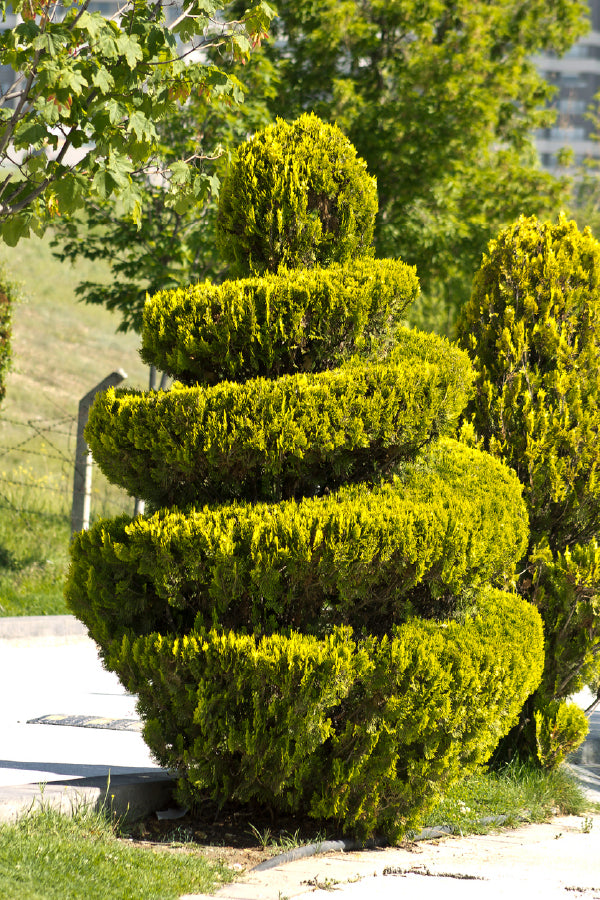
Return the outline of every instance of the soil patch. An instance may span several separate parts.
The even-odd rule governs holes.
[[[304,844],[341,838],[341,834],[332,826],[309,819],[272,813],[268,808],[256,806],[248,807],[232,804],[221,807],[208,800],[178,819],[159,819],[155,813],[129,825],[124,825],[121,830],[123,839],[141,846],[199,852],[239,872],[250,870],[264,860]]]

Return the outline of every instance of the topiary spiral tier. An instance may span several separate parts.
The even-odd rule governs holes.
[[[145,310],[144,357],[182,380],[168,393],[108,392],[96,399],[86,433],[95,458],[110,479],[150,502],[148,517],[102,521],[73,540],[67,601],[100,646],[105,662],[139,698],[145,738],[160,763],[179,773],[181,797],[192,804],[208,794],[219,800],[257,801],[337,822],[349,834],[397,837],[413,824],[447,784],[484,761],[513,723],[524,699],[540,681],[543,634],[538,612],[514,594],[503,592],[528,541],[527,519],[517,478],[504,464],[451,438],[473,377],[466,355],[440,338],[399,329],[399,320],[418,288],[413,270],[399,262],[356,259],[327,268],[267,272],[217,287],[205,285],[152,297]],[[254,153],[289,152],[290,133],[304,130],[315,141],[326,127],[307,116],[291,127],[282,123],[241,151],[246,166]],[[356,179],[360,164],[336,131],[326,146],[340,151],[338,175],[347,156]],[[228,246],[236,233],[235,191],[226,188]],[[295,191],[312,156],[304,147],[294,171]],[[335,197],[320,206],[331,220]]]

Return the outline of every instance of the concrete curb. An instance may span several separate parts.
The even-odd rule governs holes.
[[[108,809],[118,817],[128,817],[131,821],[173,805],[172,796],[176,781],[169,773],[158,772],[150,774],[142,773],[77,779],[39,784],[12,786],[0,788],[0,822],[13,822],[29,812],[43,807],[55,809],[69,816],[83,806],[88,806],[95,810]]]

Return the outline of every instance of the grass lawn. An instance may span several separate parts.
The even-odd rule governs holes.
[[[482,771],[454,784],[423,822],[425,826],[449,826],[455,833],[474,833],[488,830],[495,824],[485,820],[506,817],[506,825],[515,825],[520,821],[542,822],[557,814],[583,815],[592,808],[575,779],[564,765],[553,771],[544,771],[531,765],[516,762],[508,765],[497,771]]]
[[[13,825],[0,825],[0,896],[5,900],[91,900],[174,900],[183,894],[212,892],[223,882],[231,880],[233,873],[221,864],[207,861],[197,848],[186,847],[175,851],[171,849],[141,848],[119,838],[109,820],[101,814],[84,810],[69,818],[48,809],[25,817]]]
[[[138,356],[139,336],[115,333],[120,319],[103,308],[78,303],[74,291],[78,281],[91,277],[100,280],[108,275],[85,261],[75,267],[53,258],[48,239],[31,238],[12,249],[2,248],[1,255],[12,277],[22,285],[23,300],[13,310],[13,367],[7,378],[7,394],[0,410],[0,616],[67,613],[62,594],[68,556],[69,528],[78,400],[110,372],[121,367],[128,373],[127,386],[146,387],[147,371]],[[133,501],[122,491],[108,484],[97,470],[93,480],[92,517],[133,510]]]

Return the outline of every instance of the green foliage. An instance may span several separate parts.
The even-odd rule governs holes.
[[[408,312],[407,319],[411,325],[455,338],[457,322],[463,307],[470,295],[473,277],[478,268],[489,241],[500,228],[516,220],[525,211],[545,218],[555,216],[568,202],[570,183],[566,177],[557,177],[540,168],[536,151],[533,147],[525,150],[520,146],[510,150],[493,146],[483,153],[478,161],[465,166],[461,172],[436,188],[426,202],[410,209],[399,233],[412,249],[406,249],[401,245],[401,256],[417,265],[422,288],[420,296]]]
[[[556,179],[540,168],[530,134],[549,123],[553,114],[546,106],[551,89],[529,62],[542,49],[562,52],[585,30],[588,11],[585,0],[563,0],[550,6],[542,0],[495,0],[482,5],[469,0],[415,4],[410,0],[379,4],[331,0],[316,4],[309,0],[281,0],[273,27],[276,36],[252,53],[243,70],[236,59],[228,66],[221,47],[206,50],[215,65],[230,72],[242,85],[244,104],[233,108],[211,102],[207,117],[202,109],[207,92],[198,101],[194,90],[184,105],[155,124],[162,147],[154,163],[169,176],[171,150],[164,141],[179,146],[179,136],[189,128],[190,145],[176,156],[177,161],[198,153],[193,176],[203,175],[203,199],[185,212],[172,210],[170,191],[149,185],[144,173],[131,175],[146,211],[140,222],[132,225],[114,200],[88,202],[90,231],[78,223],[68,238],[69,259],[91,254],[112,263],[118,280],[105,291],[93,281],[81,285],[81,296],[119,310],[124,327],[140,328],[144,294],[207,277],[222,277],[225,266],[216,252],[214,190],[208,198],[209,179],[221,174],[221,166],[210,159],[218,141],[232,148],[279,115],[288,121],[308,110],[337,125],[353,142],[378,181],[381,211],[375,228],[375,246],[379,256],[398,256],[417,266],[424,291],[407,313],[411,325],[453,335],[456,315],[470,291],[471,279],[491,236],[522,213],[552,216],[569,201],[567,178]],[[238,1],[230,14],[241,18],[246,4]],[[591,189],[598,180],[592,175],[586,182]]]
[[[593,677],[600,661],[600,548],[595,540],[583,545],[577,545],[553,554],[546,548],[537,549],[531,554],[530,565],[534,572],[533,601],[543,611],[546,645],[546,663],[542,685],[545,695],[555,698],[564,698],[578,690]]]
[[[355,360],[332,371],[281,377],[274,382],[264,378],[239,383],[223,382],[211,388],[174,386],[170,391],[151,394],[110,389],[95,400],[85,433],[97,464],[110,480],[158,506],[181,505],[237,499],[274,500],[310,495],[343,483],[389,474],[398,460],[410,457],[428,441],[453,430],[466,401],[471,382],[471,367],[466,355],[439,338],[428,335],[419,347],[412,332],[400,331],[396,347],[385,362],[367,363]]]
[[[335,819],[346,832],[367,836],[375,831],[397,839],[429,808],[445,785],[476,768],[488,756],[498,736],[514,721],[521,700],[539,678],[542,638],[538,617],[532,607],[515,596],[495,591],[479,598],[480,612],[461,625],[412,621],[382,638],[355,639],[349,629],[336,629],[320,639],[294,632],[261,638],[221,630],[200,630],[183,637],[152,634],[111,644],[106,658],[130,689],[138,693],[145,722],[144,737],[162,764],[179,771],[181,800],[194,802],[207,792],[243,801],[260,800],[286,810],[307,809],[312,816]]]
[[[217,235],[222,253],[241,275],[275,272],[282,266],[289,268],[307,268],[345,262],[363,255],[370,255],[377,201],[375,181],[367,174],[365,162],[358,159],[354,147],[336,126],[323,124],[315,115],[304,114],[291,124],[279,120],[239,147],[228,169],[220,196]]]
[[[471,355],[477,370],[475,392],[468,411],[488,450],[509,462],[521,479],[529,507],[532,543],[545,539],[553,551],[594,537],[600,524],[600,486],[595,475],[600,457],[598,404],[600,400],[600,305],[597,298],[600,281],[600,245],[587,230],[582,233],[562,215],[556,225],[541,223],[534,218],[522,218],[493,241],[474,282],[472,295],[459,331],[459,341]]]
[[[44,0],[1,1],[2,18],[14,13],[22,19],[0,33],[1,62],[14,70],[17,80],[0,95],[0,163],[3,173],[0,189],[0,227],[3,240],[12,247],[33,228],[39,234],[56,214],[69,215],[91,200],[118,197],[123,213],[140,224],[144,194],[136,173],[153,171],[152,157],[159,143],[156,122],[174,111],[194,91],[241,100],[240,84],[218,66],[199,61],[203,48],[220,46],[222,54],[246,58],[251,50],[250,35],[263,33],[274,13],[264,0],[243,7],[236,21],[224,21],[219,0],[186,5],[181,14],[167,22],[163,4],[126,0],[117,18],[106,18],[99,12],[89,12],[87,0],[55,5],[50,16]],[[176,159],[162,175],[167,181],[173,204],[180,209],[205,197],[210,178],[195,166],[196,152]]]
[[[406,308],[418,293],[418,281],[414,270],[400,261],[364,259],[356,261],[351,267],[338,265],[286,271],[214,285],[208,282],[169,292],[160,292],[148,301],[145,308],[141,355],[145,361],[189,384],[197,382],[211,384],[225,379],[241,381],[258,376],[275,377],[298,371],[310,372],[335,367],[343,355],[366,351],[397,327]]]
[[[444,439],[412,461],[397,466],[395,478],[370,487],[364,484],[345,486],[327,496],[273,504],[226,505],[182,512],[164,510],[146,519],[101,521],[91,530],[75,537],[71,551],[73,564],[66,592],[69,604],[101,645],[132,630],[187,633],[192,628],[223,627],[263,634],[291,627],[322,637],[334,623],[382,635],[414,614],[436,618],[452,615],[472,601],[472,592],[489,582],[502,586],[510,582],[515,559],[525,551],[527,530],[519,483],[510,471],[482,453]]]
[[[12,313],[14,304],[19,300],[19,291],[16,284],[11,279],[4,265],[0,262],[0,403],[6,394],[5,378],[11,362]]]
[[[111,273],[110,283],[99,280],[95,269],[91,279],[81,280],[75,291],[84,302],[103,306],[120,314],[119,330],[141,332],[146,295],[211,278],[218,280],[226,267],[215,248],[216,197],[228,155],[222,147],[234,146],[270,120],[264,104],[273,90],[269,62],[263,57],[250,71],[243,70],[244,103],[231,104],[231,98],[192,92],[188,98],[156,123],[158,143],[152,162],[152,177],[145,171],[134,173],[132,178],[142,197],[143,216],[140,222],[131,221],[116,198],[88,200],[85,208],[68,219],[55,220],[53,227],[55,254],[59,259],[79,263],[83,259],[107,264]],[[171,166],[194,156],[194,174],[205,178],[205,193],[190,206],[186,201],[179,205],[171,194],[169,175]],[[241,64],[236,64],[236,77],[240,79]]]
[[[541,765],[547,769],[553,769],[558,767],[568,754],[580,746],[588,732],[588,720],[583,710],[575,704],[557,700],[550,700],[542,709],[536,709],[534,713],[537,754]]]
[[[533,218],[522,218],[493,241],[474,282],[472,295],[461,324],[460,341],[471,355],[476,368],[475,391],[466,413],[488,450],[511,465],[522,482],[532,531],[519,585],[519,590],[539,607],[545,625],[546,661],[543,682],[535,702],[540,708],[577,690],[586,674],[591,674],[600,648],[600,559],[596,540],[600,523],[600,488],[596,479],[600,454],[600,304],[597,297],[600,280],[600,243],[562,215],[556,224],[544,224]],[[528,752],[535,753],[530,726]],[[531,717],[530,710],[523,715],[523,729]],[[555,749],[543,752],[548,759],[556,757]]]
[[[491,236],[522,213],[553,216],[567,200],[567,184],[541,170],[532,142],[534,131],[552,124],[555,113],[547,107],[553,89],[536,69],[532,58],[547,50],[561,54],[590,27],[588,0],[496,0],[390,0],[365,3],[358,0],[279,0],[270,39],[262,49],[273,65],[279,88],[267,104],[272,115],[291,120],[308,110],[341,128],[378,182],[379,206],[374,245],[378,256],[398,256],[417,267],[424,293],[413,309],[411,322],[451,330],[458,311],[468,297],[470,281]]]

